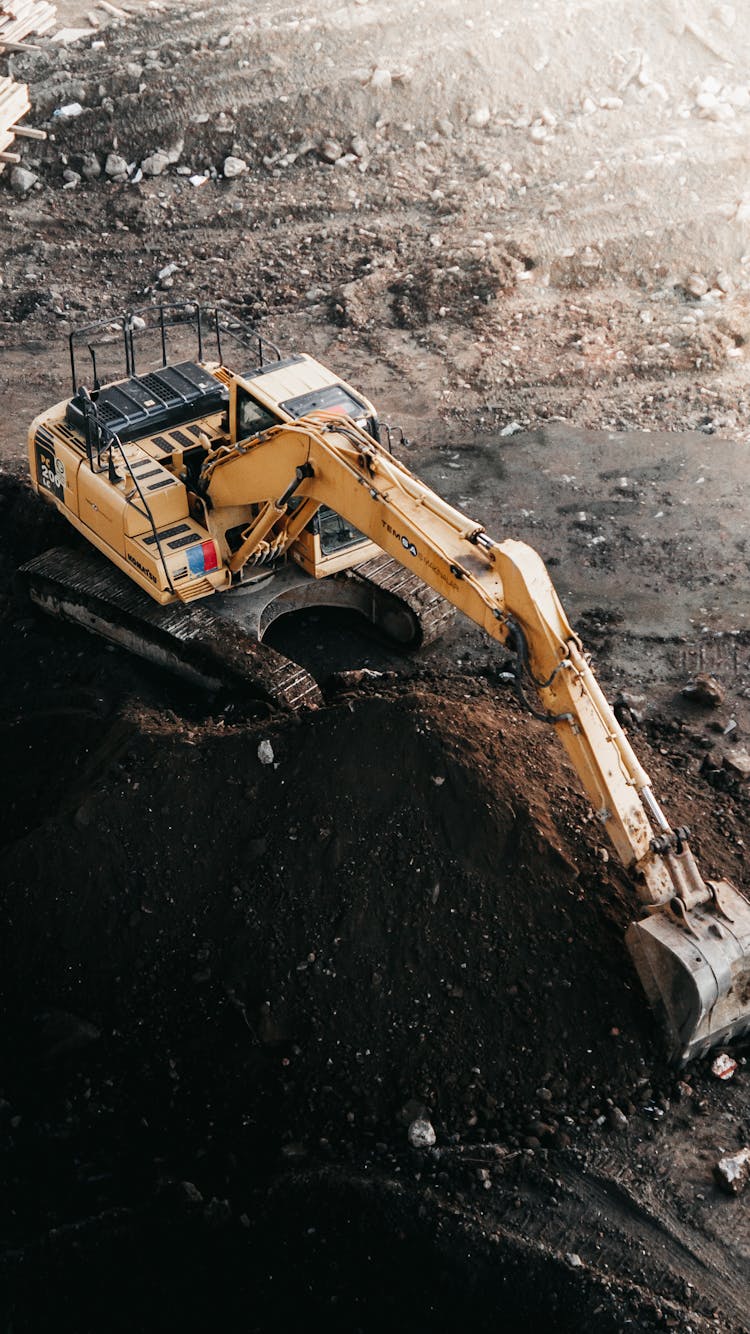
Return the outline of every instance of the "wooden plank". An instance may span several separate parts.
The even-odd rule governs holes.
[[[32,34],[42,35],[54,27],[56,19],[56,7],[45,0],[21,0],[12,13],[0,12],[0,48],[7,48],[9,43],[23,42],[25,38]]]
[[[0,171],[8,164],[17,164],[20,160],[20,155],[12,151],[12,147],[18,122],[31,108],[27,85],[15,83],[11,78],[3,76],[0,80]],[[36,138],[40,136],[45,137],[42,131],[33,131],[25,137]],[[17,127],[23,129],[31,127]]]

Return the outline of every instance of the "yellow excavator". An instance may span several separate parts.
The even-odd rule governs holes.
[[[438,633],[454,607],[515,654],[517,676],[536,695],[532,711],[554,725],[599,821],[632,879],[641,912],[625,938],[648,998],[662,1019],[673,1060],[682,1063],[750,1031],[750,903],[728,880],[704,880],[692,854],[687,829],[672,829],[631,746],[599,686],[538,554],[520,541],[493,541],[483,527],[443,501],[392,455],[371,402],[318,362],[305,355],[287,356],[221,312],[180,305],[153,307],[70,335],[73,395],[37,417],[28,432],[31,482],[110,563],[86,548],[49,550],[22,567],[33,599],[42,606],[206,685],[240,680],[262,697],[296,708],[319,704],[318,686],[303,669],[261,643],[276,616],[315,604],[354,607],[401,644],[420,644]],[[191,319],[198,339],[196,360],[169,360],[166,338]],[[96,339],[111,352],[113,341],[124,347],[125,376],[100,383]],[[144,373],[136,371],[136,335],[150,333],[160,341],[161,366]],[[93,382],[89,389],[79,380],[77,358],[83,340],[92,356]],[[239,345],[241,372],[226,367],[222,346],[230,336]],[[207,335],[216,343],[216,357],[206,357]]]

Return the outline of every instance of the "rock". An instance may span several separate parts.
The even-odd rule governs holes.
[[[725,700],[725,690],[714,676],[707,674],[700,673],[687,685],[682,689],[681,694],[686,698],[711,707],[719,707]]]
[[[170,164],[170,160],[167,154],[159,150],[145,158],[141,164],[144,175],[154,177],[161,175],[166,168]]]
[[[468,119],[468,124],[473,127],[478,128],[483,128],[487,126],[491,118],[491,112],[488,106],[484,105],[475,109],[470,115]]]
[[[580,1256],[576,1253],[566,1253],[565,1258],[567,1263],[573,1268],[583,1267],[583,1262]]]
[[[39,179],[37,175],[31,171],[16,164],[13,168],[10,174],[10,185],[14,194],[21,197],[29,193],[37,183]]]
[[[737,1069],[737,1061],[727,1053],[719,1053],[712,1063],[711,1068],[711,1072],[714,1077],[723,1081],[728,1081],[733,1077]]]
[[[331,681],[336,688],[343,689],[360,687],[383,677],[383,672],[366,667],[345,670],[333,674]]]
[[[731,293],[734,289],[734,282],[730,274],[725,271],[721,271],[716,275],[715,285],[725,294]]]
[[[612,1106],[609,1110],[607,1119],[611,1129],[618,1132],[622,1132],[626,1130],[628,1126],[628,1118],[618,1106]]]
[[[724,1157],[714,1166],[714,1175],[719,1186],[729,1194],[738,1195],[744,1190],[750,1180],[750,1147],[744,1147],[735,1154]]]
[[[106,158],[104,168],[105,174],[111,178],[127,177],[128,171],[128,165],[124,158],[114,152],[110,152]]]
[[[621,725],[627,725],[631,723],[642,723],[645,716],[647,700],[645,695],[637,694],[623,689],[617,693],[613,703],[613,709],[617,718]]]
[[[318,155],[323,161],[333,164],[342,156],[343,151],[342,147],[337,141],[330,139],[326,139],[320,145],[318,149]]]
[[[87,154],[83,156],[81,168],[81,174],[84,179],[91,180],[99,178],[102,170],[100,161],[95,154]]]
[[[135,81],[139,81],[143,73],[143,66],[136,62],[130,62],[125,65],[125,72],[128,77],[129,78]]]
[[[422,1118],[418,1118],[409,1124],[408,1134],[409,1144],[416,1149],[424,1149],[434,1146],[436,1142],[436,1134],[431,1122]]]
[[[75,101],[58,108],[52,113],[53,118],[71,119],[80,116],[84,110],[83,106],[80,102]]]
[[[259,744],[257,752],[259,761],[266,766],[270,765],[274,763],[274,752],[270,741],[264,739]]]
[[[750,780],[750,753],[744,748],[738,747],[727,753],[723,758],[723,768],[743,782]]]
[[[238,177],[248,171],[248,164],[244,159],[231,155],[224,160],[223,167],[223,174],[226,179],[233,179]]]
[[[179,267],[177,263],[171,262],[160,270],[157,274],[157,281],[162,282],[169,279],[177,272]]]
[[[63,173],[63,179],[68,187],[75,188],[81,181],[81,174],[69,168],[66,168]]]
[[[174,164],[178,162],[184,150],[184,138],[180,137],[171,143],[158,150],[166,156],[170,164]]]
[[[369,146],[362,136],[354,135],[350,141],[350,150],[352,154],[361,159],[369,156]]]
[[[386,91],[390,89],[392,85],[392,76],[391,71],[385,68],[378,67],[374,70],[370,79],[370,85],[373,89],[381,91]]]
[[[687,293],[697,298],[704,296],[709,291],[709,284],[703,275],[697,272],[689,275],[684,284],[684,288]]]

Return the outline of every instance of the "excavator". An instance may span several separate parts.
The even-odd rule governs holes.
[[[705,880],[695,860],[687,828],[672,828],[633,749],[600,687],[538,553],[518,540],[494,541],[483,527],[441,499],[396,458],[371,402],[319,362],[303,353],[289,357],[225,312],[179,302],[132,313],[70,334],[72,396],[36,416],[28,440],[31,481],[38,495],[57,508],[90,545],[49,549],[22,567],[31,596],[40,606],[206,686],[241,682],[259,697],[298,710],[323,702],[310,674],[261,642],[272,620],[295,609],[324,605],[352,607],[401,645],[418,646],[437,636],[454,608],[514,655],[516,677],[532,712],[556,730],[597,818],[632,882],[638,910],[624,937],[645,992],[660,1019],[672,1059],[679,1065],[750,1032],[750,901],[726,879]],[[169,359],[167,341],[190,324],[198,338],[194,361]],[[97,355],[123,346],[125,375],[101,383]],[[145,333],[159,340],[161,365],[139,374],[135,358]],[[92,385],[83,384],[77,364],[83,342],[91,355]],[[227,366],[222,349],[230,337],[239,349],[237,371]]]

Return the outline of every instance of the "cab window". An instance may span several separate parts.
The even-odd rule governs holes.
[[[238,389],[237,412],[237,431],[238,439],[242,440],[259,434],[269,428],[280,424],[279,418],[245,391]]]
[[[286,401],[280,405],[291,417],[298,418],[314,410],[321,409],[342,413],[363,424],[367,425],[367,411],[364,405],[340,385],[333,384]]]
[[[355,544],[366,540],[363,534],[339,515],[327,507],[321,507],[316,516],[322,556],[327,556]]]

